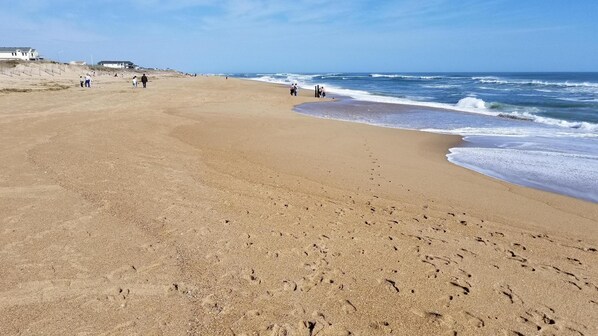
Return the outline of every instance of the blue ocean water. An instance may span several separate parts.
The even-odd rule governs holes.
[[[298,83],[300,87],[311,89],[316,85],[324,85],[329,97],[336,97],[335,102],[304,104],[297,107],[297,112],[323,118],[330,118],[390,127],[460,135],[464,138],[463,146],[451,149],[447,157],[450,162],[484,174],[518,184],[563,194],[598,203],[598,73],[361,73],[293,74],[280,73],[276,74],[235,74],[236,77],[283,84]]]

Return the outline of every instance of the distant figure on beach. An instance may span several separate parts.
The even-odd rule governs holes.
[[[144,73],[141,78],[141,83],[142,81],[143,88],[147,88],[146,87],[148,80],[147,76]]]
[[[296,96],[297,96],[298,91],[298,87],[297,83],[293,83],[292,85],[291,83],[290,90],[290,94]]]
[[[135,75],[132,80],[132,84],[133,88],[137,88],[138,87],[138,83],[137,78]]]
[[[321,85],[320,90],[320,97],[324,98],[326,95],[326,93],[323,85],[322,87]]]
[[[88,74],[86,74],[85,79],[85,87],[90,88],[91,86],[91,76]]]
[[[119,74],[115,73],[114,77],[118,77],[118,75]]]
[[[295,87],[293,83],[291,83],[290,88],[290,95],[294,95],[295,91]]]
[[[80,87],[84,87],[85,80],[84,80],[83,76],[80,76],[79,80],[80,82]]]

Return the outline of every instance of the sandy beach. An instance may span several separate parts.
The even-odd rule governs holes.
[[[598,204],[502,182],[448,163],[445,154],[461,141],[460,137],[386,128],[310,117],[291,111],[295,104],[318,101],[309,90],[290,97],[287,87],[223,77],[191,77],[153,72],[147,89],[132,89],[129,78],[98,74],[91,89],[77,87],[80,70],[69,69],[57,76],[46,73],[18,76],[0,75],[0,335],[527,335],[598,335]]]

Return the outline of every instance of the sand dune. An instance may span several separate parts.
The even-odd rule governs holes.
[[[443,156],[460,138],[381,128],[301,116],[290,111],[295,103],[313,101],[308,91],[291,98],[284,87],[216,77],[187,78],[151,77],[148,89],[131,89],[127,78],[98,77],[94,89],[70,88],[63,90],[0,93],[0,270],[0,330],[7,335],[69,334],[82,335],[590,335],[598,334],[598,212],[596,204],[503,183],[449,164]]]

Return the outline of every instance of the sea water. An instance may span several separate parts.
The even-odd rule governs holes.
[[[281,74],[235,74],[236,77],[283,84],[298,83],[301,88],[313,89],[315,85],[325,86],[328,97],[336,98],[334,102],[304,104],[297,107],[297,112],[318,117],[365,123],[379,126],[419,130],[429,132],[462,135],[464,140],[462,146],[450,149],[447,157],[450,162],[505,181],[571,196],[598,203],[598,73],[344,73],[322,74]]]

